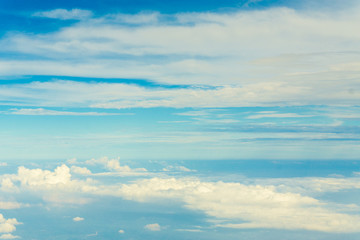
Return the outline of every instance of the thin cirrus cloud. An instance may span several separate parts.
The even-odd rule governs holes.
[[[65,9],[56,9],[54,10],[38,12],[34,13],[33,16],[36,17],[50,18],[64,20],[79,20],[88,18],[92,16],[92,12],[88,10],[76,9],[69,10]]]
[[[274,106],[290,106],[318,104],[327,105],[354,105],[359,101],[360,97],[359,93],[349,94],[345,83],[339,83],[336,90],[335,85],[331,87],[315,88],[282,82],[250,83],[243,86],[237,86],[229,85],[212,88],[197,87],[187,88],[174,88],[170,89],[162,88],[147,88],[142,86],[119,83],[86,83],[71,81],[58,80],[50,82],[35,82],[13,85],[11,84],[0,86],[0,101],[5,102],[12,102],[13,105],[24,106],[37,106],[41,109],[33,109],[27,108],[13,111],[13,114],[21,114],[66,115],[112,115],[109,113],[98,113],[94,112],[80,113],[63,112],[59,111],[42,109],[42,107],[88,107],[110,109],[139,108],[168,107],[176,108],[193,107],[205,108],[218,107]]]
[[[61,115],[68,116],[97,116],[116,115],[120,115],[118,114],[109,113],[89,112],[76,112],[62,111],[52,110],[41,108],[24,108],[18,109],[14,108],[16,109],[10,109],[9,113],[7,114],[16,115],[39,115],[58,116],[63,116]]]

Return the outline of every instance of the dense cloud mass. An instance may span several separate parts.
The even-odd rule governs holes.
[[[283,179],[280,184],[274,180],[266,181],[258,180],[259,184],[243,184],[239,182],[204,181],[196,177],[178,178],[168,176],[149,176],[145,178],[136,180],[132,183],[125,183],[107,184],[101,180],[101,176],[109,176],[105,174],[93,173],[85,167],[68,166],[64,164],[54,170],[30,169],[20,166],[17,174],[4,175],[0,177],[6,185],[6,180],[11,180],[13,185],[13,192],[17,189],[26,190],[36,195],[42,196],[43,200],[52,203],[72,204],[76,202],[83,204],[89,203],[84,197],[95,199],[101,196],[112,196],[140,202],[163,202],[169,199],[173,199],[184,207],[192,210],[201,211],[210,217],[220,220],[214,227],[237,228],[263,228],[312,230],[327,232],[357,232],[360,228],[360,216],[339,212],[332,208],[331,204],[320,201],[306,194],[317,192],[334,192],[344,189],[360,189],[358,178],[325,178]],[[130,168],[119,168],[119,159],[106,158],[94,159],[83,162],[71,161],[80,164],[84,164],[89,166],[100,163],[107,169],[111,171],[130,171]],[[14,232],[17,221],[13,219],[7,220],[3,218],[2,232]],[[76,169],[74,173],[91,177],[97,177],[96,181],[89,178],[84,181],[72,176],[70,169]],[[161,226],[150,224],[146,228],[152,231],[159,231]],[[354,209],[355,205],[341,205],[341,209]],[[75,217],[73,221],[83,221],[83,217]],[[152,175],[156,173],[148,173]],[[58,196],[54,198],[50,196]]]

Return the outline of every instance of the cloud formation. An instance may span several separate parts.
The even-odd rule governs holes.
[[[84,19],[89,18],[92,16],[92,12],[87,10],[79,9],[73,9],[69,10],[65,9],[56,9],[49,11],[37,12],[32,15],[35,17],[40,17],[57,19],[64,20],[80,20]]]
[[[55,196],[55,198],[67,198],[66,193],[72,196],[84,194],[95,196],[110,196],[123,198],[129,200],[143,202],[160,202],[170,200],[175,201],[190,209],[203,212],[210,217],[220,221],[214,226],[229,228],[254,228],[297,229],[339,233],[344,232],[358,232],[360,228],[360,216],[355,214],[348,214],[343,212],[353,211],[356,205],[336,204],[326,203],[310,196],[317,192],[325,192],[338,191],[342,189],[360,189],[358,178],[308,178],[296,180],[290,179],[284,179],[279,182],[273,181],[259,182],[252,184],[244,184],[237,182],[219,182],[203,181],[197,178],[169,178],[159,177],[140,179],[130,183],[124,183],[106,184],[101,181],[94,181],[90,179],[82,181],[73,178],[69,167],[63,165],[58,167],[53,171],[20,167],[17,175],[7,175],[6,177],[20,183],[19,188],[25,188],[43,196],[44,201],[55,193],[64,195]],[[8,232],[15,231],[16,220],[9,220],[9,224],[1,226]],[[147,225],[147,229],[154,231],[161,230],[161,226],[155,223]],[[117,164],[110,165],[109,171],[117,170]],[[73,221],[82,221],[82,217],[75,217]],[[105,163],[112,162],[105,159]],[[3,219],[4,225],[7,219]]]
[[[143,227],[146,229],[152,231],[159,231],[161,230],[161,226],[157,223],[152,223],[154,224],[148,224]]]
[[[0,43],[7,52],[13,52],[19,55],[27,54],[34,57],[29,60],[4,58],[0,60],[0,76],[35,75],[51,75],[133,79],[143,79],[159,83],[195,86],[206,86],[212,88],[168,89],[152,89],[116,84],[78,84],[73,82],[37,83],[26,85],[7,86],[0,90],[1,95],[6,96],[2,101],[20,101],[19,105],[30,105],[40,107],[59,105],[64,106],[90,106],[100,108],[162,107],[225,107],[279,105],[356,105],[360,98],[357,80],[360,75],[359,53],[360,49],[358,43],[360,36],[355,30],[360,22],[359,14],[360,6],[352,5],[340,12],[320,12],[316,10],[304,12],[288,8],[270,8],[262,10],[219,13],[180,13],[165,17],[159,13],[119,14],[111,14],[85,20],[51,33],[30,35],[17,33],[7,35]],[[71,10],[57,9],[39,15],[67,19],[91,15],[83,10]],[[31,88],[44,89],[39,99],[29,99]],[[57,100],[70,98],[62,103]],[[73,90],[69,92],[69,86],[75,86]],[[108,92],[109,96],[103,96],[103,92]]]
[[[77,222],[82,221],[85,219],[81,217],[75,217],[74,216],[73,221]]]
[[[10,233],[15,231],[16,229],[16,225],[22,224],[15,219],[16,218],[12,218],[6,219],[1,213],[0,215],[0,233]],[[4,235],[7,236],[11,236],[9,235]],[[3,234],[2,236],[4,236]]]

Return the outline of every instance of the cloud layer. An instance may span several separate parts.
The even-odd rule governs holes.
[[[337,191],[344,189],[360,189],[358,178],[313,178],[293,180],[291,179],[260,181],[256,184],[235,182],[205,181],[195,177],[184,178],[184,177],[177,178],[166,176],[145,178],[136,180],[130,183],[105,184],[98,176],[96,181],[89,179],[85,181],[72,177],[69,166],[63,165],[58,167],[53,171],[20,167],[17,174],[1,176],[2,179],[10,179],[14,184],[13,192],[18,188],[33,192],[34,194],[42,196],[44,201],[54,202],[50,196],[66,199],[62,204],[72,204],[77,201],[85,205],[88,201],[82,201],[82,195],[86,194],[89,199],[98,196],[110,196],[123,198],[129,200],[143,202],[165,202],[171,199],[189,209],[203,212],[208,216],[218,221],[213,227],[234,228],[253,228],[296,229],[339,233],[358,232],[360,228],[360,215],[346,213],[359,207],[354,204],[350,205],[325,203],[311,196],[315,193]],[[15,230],[16,220],[7,220],[3,217],[2,224],[2,232],[9,233]],[[149,224],[145,228],[155,232],[161,230],[160,224]],[[110,165],[108,170],[117,171],[117,161],[105,159]],[[83,221],[82,217],[75,217],[73,221]],[[69,196],[74,201],[67,201]]]

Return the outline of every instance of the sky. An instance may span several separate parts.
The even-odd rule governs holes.
[[[359,239],[359,201],[360,111],[360,33],[356,30],[360,24],[360,1],[320,0],[199,0],[193,1],[131,0],[53,0],[0,0],[0,239],[225,239],[345,239]]]

